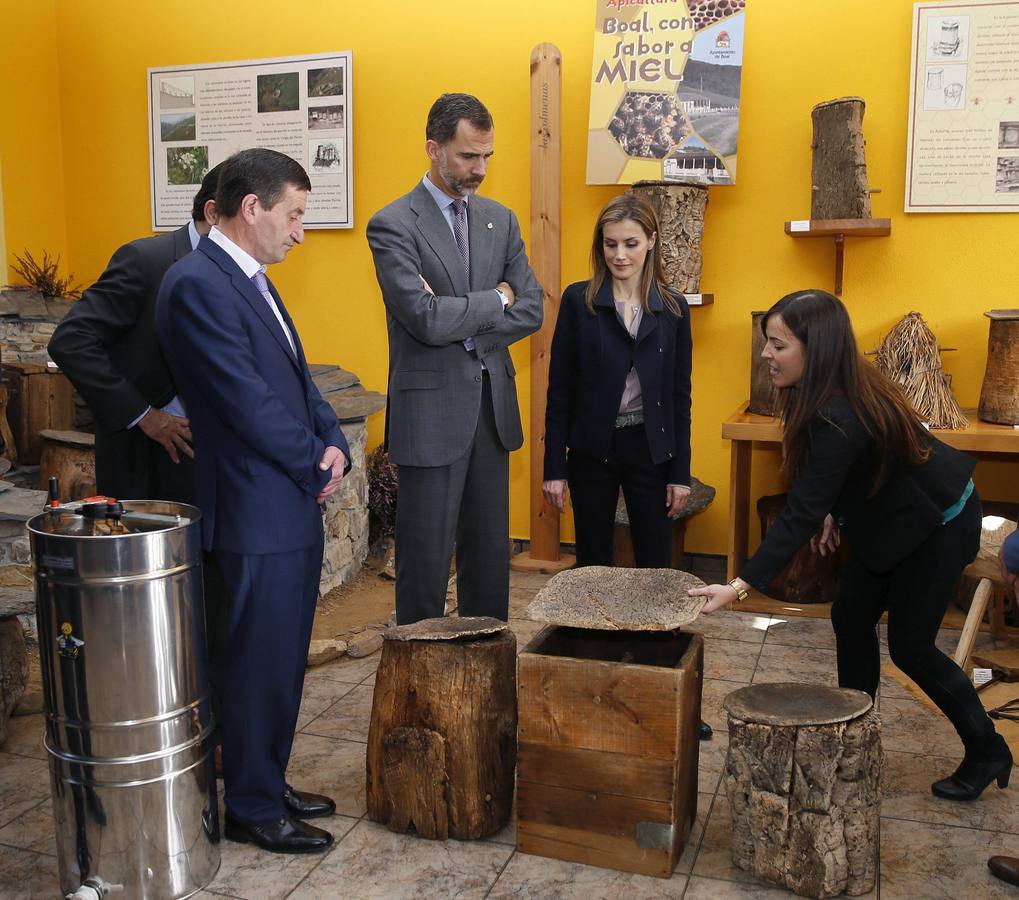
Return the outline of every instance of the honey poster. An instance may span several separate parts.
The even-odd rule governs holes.
[[[966,0],[952,3],[914,3],[905,207],[905,212],[1019,212],[1019,0]]]
[[[640,180],[662,180],[691,183],[732,185],[736,179],[741,80],[747,0],[596,0],[596,10],[587,165],[587,184],[631,184]]]

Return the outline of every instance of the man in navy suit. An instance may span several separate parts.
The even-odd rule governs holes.
[[[190,418],[194,442],[197,499],[203,514],[203,541],[222,571],[229,599],[222,638],[225,650],[222,736],[227,838],[282,853],[319,852],[331,846],[332,835],[302,820],[334,813],[331,799],[294,790],[284,782],[300,704],[323,551],[323,530],[320,506],[337,488],[348,467],[349,451],[336,417],[313,384],[295,326],[264,272],[266,265],[282,261],[294,244],[303,242],[303,219],[310,182],[304,168],[283,153],[251,148],[224,161],[216,197],[218,223],[193,252],[172,266],[163,280],[156,306],[156,330]]]

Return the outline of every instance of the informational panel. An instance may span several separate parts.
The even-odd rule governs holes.
[[[689,183],[734,184],[736,175],[740,94],[747,0],[659,0],[655,3],[630,0],[595,0],[596,13],[588,143],[587,184],[629,184],[641,180],[666,180]]]
[[[905,207],[905,212],[1019,212],[1019,0],[965,0],[961,2],[914,3]]]
[[[171,230],[190,219],[193,198],[207,170],[239,150],[256,147],[270,148],[293,157],[308,171],[312,185],[304,228],[352,228],[352,165],[351,52],[305,56],[149,69],[150,169],[153,230]]]

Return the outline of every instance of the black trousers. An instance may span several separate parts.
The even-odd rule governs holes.
[[[669,464],[655,464],[651,457],[644,424],[614,429],[608,459],[602,460],[582,452],[571,450],[568,457],[568,479],[575,522],[577,566],[612,565],[613,533],[618,496],[621,486],[629,519],[636,566],[640,568],[668,568],[671,564],[672,528],[665,503]]]
[[[874,696],[880,679],[879,643],[876,626],[883,612],[888,611],[888,643],[891,660],[925,692],[953,724],[967,749],[980,749],[994,736],[994,727],[967,675],[934,644],[943,616],[965,566],[975,558],[980,542],[982,510],[975,490],[958,516],[935,531],[920,547],[889,571],[876,575],[853,558],[840,570],[838,596],[832,608],[831,617],[837,643],[839,686],[863,690]]]

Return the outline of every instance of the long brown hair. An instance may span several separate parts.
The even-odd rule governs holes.
[[[892,467],[899,462],[917,465],[927,460],[930,451],[923,437],[923,425],[898,386],[863,359],[859,351],[846,308],[836,296],[820,290],[802,290],[785,296],[770,308],[760,323],[766,338],[768,321],[774,316],[780,316],[787,329],[804,345],[804,367],[799,383],[779,390],[783,428],[784,469],[792,478],[802,472],[808,455],[809,426],[815,417],[823,414],[835,396],[843,397],[874,441],[879,454],[871,492],[877,490]]]
[[[595,314],[594,301],[606,280],[611,278],[605,259],[603,243],[605,226],[627,220],[633,221],[642,229],[649,240],[657,235],[654,245],[648,249],[641,275],[640,290],[641,304],[645,313],[649,313],[648,300],[652,285],[656,287],[663,300],[666,309],[678,318],[682,315],[675,290],[668,286],[659,250],[661,243],[658,220],[655,211],[648,202],[631,193],[625,193],[614,198],[608,202],[599,215],[594,233],[591,253],[592,275],[584,297],[589,312]]]

